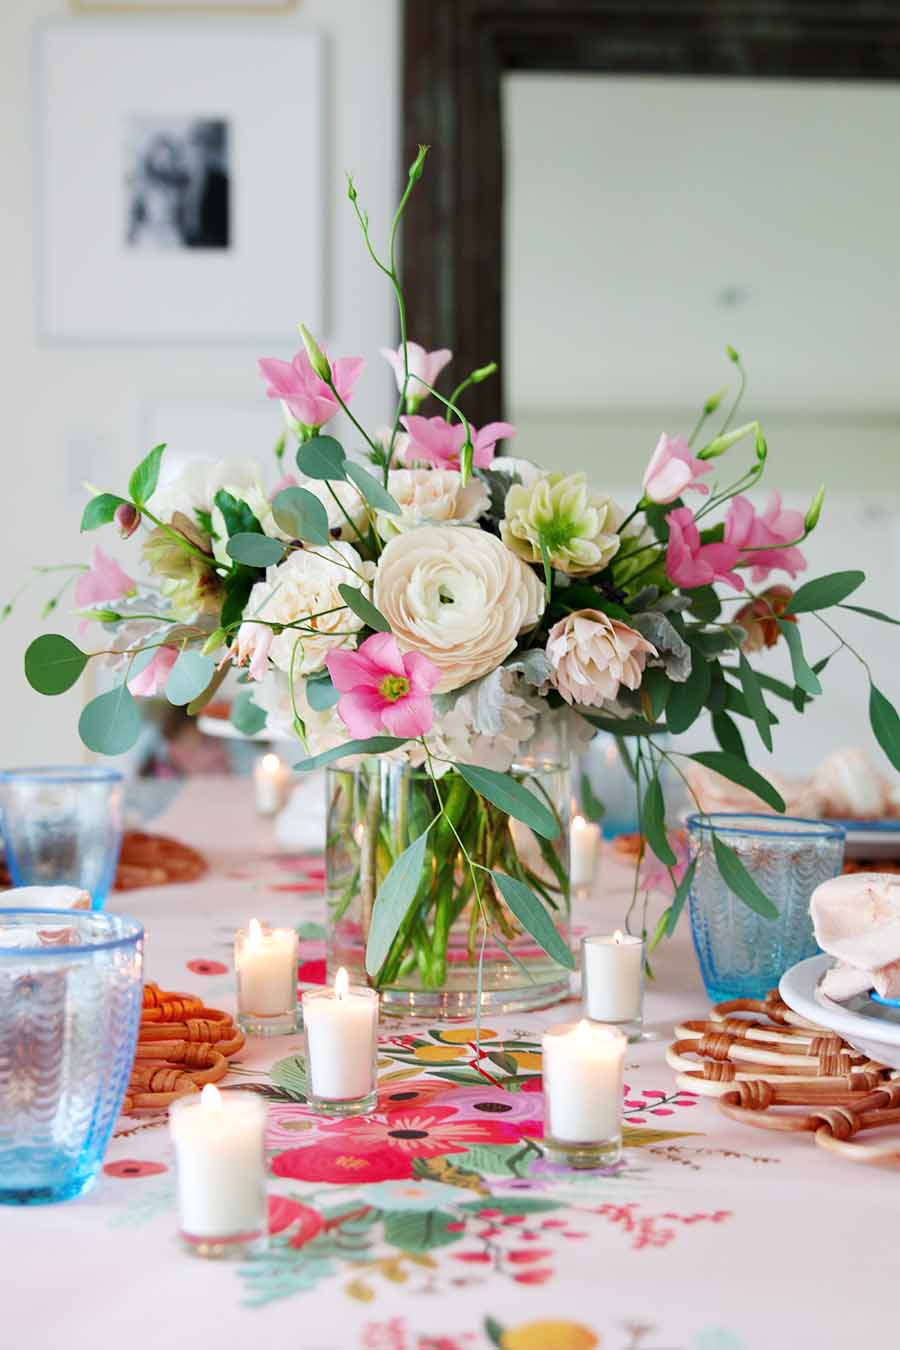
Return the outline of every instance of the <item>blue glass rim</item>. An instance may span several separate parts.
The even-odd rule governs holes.
[[[46,945],[34,947],[0,947],[0,965],[7,956],[13,959],[30,958],[56,958],[92,954],[121,947],[133,946],[144,939],[144,927],[138,921],[127,916],[93,910],[61,909],[55,910],[50,908],[30,909],[8,907],[0,909],[0,926],[11,917],[37,922],[44,919],[69,925],[77,924],[79,919],[89,917],[92,921],[110,925],[113,920],[130,926],[129,932],[89,942],[62,946]]]
[[[121,770],[99,766],[57,765],[0,770],[0,783],[35,782],[75,783],[82,782],[122,782],[125,776]]]
[[[712,812],[699,814],[695,813],[687,817],[686,824],[689,831],[698,833],[713,831],[717,833],[737,835],[747,837],[762,836],[787,839],[821,839],[842,840],[846,839],[846,829],[841,825],[820,819],[796,817],[770,813],[736,812]],[[797,826],[797,829],[772,828],[773,823]],[[760,823],[748,827],[728,822],[749,821]]]

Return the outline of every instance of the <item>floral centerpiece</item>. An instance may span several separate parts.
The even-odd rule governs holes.
[[[495,373],[493,363],[463,376],[448,396],[435,387],[452,353],[426,351],[407,338],[405,306],[395,258],[399,221],[424,164],[424,147],[412,166],[383,257],[376,250],[352,180],[348,191],[369,253],[396,293],[402,342],[386,352],[400,395],[391,427],[370,434],[352,412],[363,359],[330,356],[302,325],[303,346],[290,361],[265,357],[259,363],[268,396],[281,402],[288,426],[275,451],[280,481],[270,490],[253,461],[194,462],[169,482],[160,477],[164,446],[155,447],[134,470],[125,494],[97,493],[84,508],[83,531],[110,524],[140,545],[145,575],[136,580],[96,548],[92,566],[74,573],[79,614],[99,626],[100,641],[89,651],[58,634],[38,637],[25,654],[26,677],[43,694],[60,694],[96,659],[112,671],[113,685],[86,704],[78,727],[89,750],[122,754],[139,735],[139,698],[158,694],[196,714],[211,700],[230,669],[241,673],[231,717],[241,730],[296,734],[300,773],[328,764],[331,958],[364,971],[401,1007],[468,1013],[484,1004],[526,1006],[565,992],[568,967],[568,754],[601,729],[615,734],[636,786],[642,834],[673,892],[654,937],[673,932],[693,875],[668,832],[659,771],[667,761],[681,774],[682,757],[667,740],[709,712],[717,748],[687,756],[783,811],[780,792],[750,765],[739,720],[772,749],[772,697],[802,709],[820,694],[826,659],[811,667],[804,654],[802,628],[810,619],[832,631],[835,608],[848,607],[890,623],[888,616],[845,603],[865,579],[859,571],[842,571],[791,587],[806,565],[800,546],[820,518],[822,489],[805,514],[783,508],[777,491],[761,513],[748,497],[767,467],[767,444],[757,422],[734,426],[745,383],[741,360],[727,349],[740,381],[727,409],[725,389],[707,400],[690,437],[662,435],[647,464],[637,501],[625,508],[583,475],[498,455],[515,433],[504,421],[475,428],[465,416],[465,390]],[[717,841],[717,860],[733,892],[763,914],[774,908],[725,841]],[[869,674],[872,729],[900,769],[900,722]],[[790,686],[753,669],[753,653],[783,640],[789,648],[795,682]],[[349,423],[352,453],[324,430],[341,411]],[[728,453],[742,460],[731,480],[718,467]],[[643,926],[643,911],[632,904],[628,924]],[[298,473],[284,464],[290,440]]]

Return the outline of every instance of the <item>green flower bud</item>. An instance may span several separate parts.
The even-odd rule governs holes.
[[[717,410],[728,390],[726,385],[724,386],[706,400],[702,410],[704,417],[709,416]]]
[[[825,486],[823,483],[819,488],[807,513],[804,520],[804,528],[807,534],[815,528],[818,523],[820,516],[825,494]]]
[[[498,369],[497,362],[493,361],[488,364],[473,371],[469,378],[471,383],[475,384],[479,383],[493,375]]]
[[[347,180],[347,193],[348,197],[351,202],[356,202],[358,194],[350,174],[346,174]]]
[[[727,344],[725,349],[728,359],[735,364],[740,364],[740,357],[736,350],[731,345]]]
[[[315,374],[327,383],[331,382],[331,370],[328,360],[315,340],[304,325],[300,324],[299,329],[310,363]]]
[[[697,457],[702,460],[712,459],[721,455],[744,438],[752,431],[758,432],[758,423],[752,422],[715,438],[699,451]]]
[[[422,176],[424,161],[431,146],[419,144],[417,158],[410,167],[408,176],[411,183],[417,182]]]
[[[756,435],[755,447],[757,459],[760,464],[764,464],[767,458],[768,450],[767,443],[760,429],[758,427]]]

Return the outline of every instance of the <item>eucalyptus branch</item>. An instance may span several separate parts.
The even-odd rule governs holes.
[[[813,617],[817,619],[838,641],[840,645],[839,650],[842,648],[847,650],[864,668],[871,683],[872,675],[870,666],[858,651],[848,643],[836,629],[818,612],[814,612]]]

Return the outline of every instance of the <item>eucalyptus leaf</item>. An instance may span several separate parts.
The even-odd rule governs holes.
[[[344,480],[346,456],[341,444],[332,436],[316,436],[299,446],[296,457],[297,466],[308,477],[321,480]]]
[[[78,727],[81,740],[90,751],[111,756],[123,754],[134,745],[140,733],[142,721],[137,703],[124,682],[123,683],[91,700],[82,711]]]
[[[360,589],[347,583],[341,583],[338,588],[340,594],[349,608],[369,627],[378,632],[391,632],[390,625],[384,616],[371,601],[367,599]]]
[[[428,829],[419,836],[398,856],[382,882],[373,907],[365,956],[366,970],[370,976],[375,976],[381,968],[399,929],[416,895],[424,866],[429,834]]]
[[[249,533],[240,533],[230,536],[226,545],[226,553],[235,561],[256,568],[266,568],[280,562],[284,555],[284,544],[263,534],[253,532]]]
[[[306,697],[311,708],[315,711],[325,711],[336,705],[340,698],[340,693],[334,686],[330,676],[327,673],[308,678],[306,682]]]
[[[174,706],[184,706],[190,703],[207,688],[215,672],[215,663],[211,657],[195,650],[184,650],[178,657],[166,681],[165,692],[167,700]]]
[[[900,619],[894,618],[878,610],[860,606],[852,605],[842,604],[838,607],[873,619],[893,625],[900,626]]]
[[[712,727],[717,740],[723,751],[746,761],[747,756],[742,737],[736,724],[727,712],[721,711],[712,715]]]
[[[523,882],[491,868],[491,875],[501,893],[506,904],[522,926],[550,958],[567,969],[574,969],[575,963],[573,953],[558,931],[544,905]]]
[[[280,528],[293,539],[301,540],[321,547],[328,546],[331,538],[327,511],[323,503],[312,493],[300,487],[288,487],[278,493],[272,503],[273,517]]]
[[[538,834],[548,839],[556,839],[560,832],[559,823],[547,807],[523,785],[509,775],[474,765],[461,763],[456,766],[459,773],[473,789],[507,814],[521,821]]]
[[[721,839],[717,834],[713,834],[713,847],[720,874],[726,885],[744,904],[764,918],[775,920],[778,916],[778,910],[769,898],[765,895],[734,850]]]
[[[581,810],[587,820],[593,823],[599,823],[606,816],[606,808],[604,804],[595,794],[590,778],[586,772],[582,772],[580,780],[580,798]]]
[[[263,730],[266,724],[267,714],[253,702],[251,689],[245,687],[237,695],[232,704],[230,718],[233,725],[246,736],[252,736]]]
[[[673,684],[666,710],[666,719],[670,731],[675,734],[679,734],[687,730],[696,720],[704,706],[710,690],[711,676],[708,663],[702,657],[692,662],[692,668],[686,682]]]
[[[900,718],[894,706],[873,682],[870,687],[869,713],[871,725],[876,738],[895,769],[900,770]]]
[[[706,586],[690,591],[690,613],[697,619],[703,622],[711,622],[717,619],[721,613],[722,607],[720,599],[712,586]]]
[[[806,582],[795,591],[785,610],[789,614],[797,614],[816,611],[839,604],[865,581],[866,577],[863,571],[851,570],[831,574]]]
[[[586,712],[583,708],[578,708],[578,714],[597,730],[606,732],[620,738],[632,736],[639,737],[646,737],[660,735],[672,729],[661,723],[651,723],[642,718],[634,717],[619,718],[599,715]]]
[[[682,879],[677,887],[672,901],[667,912],[666,932],[669,937],[673,935],[691,888],[697,865],[697,859],[695,858],[690,861]]]
[[[644,712],[648,719],[654,722],[658,721],[665,711],[670,697],[673,686],[666,671],[658,667],[645,669],[640,688],[640,696]]]
[[[29,684],[38,692],[45,695],[58,695],[68,690],[76,683],[88,663],[89,657],[67,638],[58,634],[43,634],[32,641],[26,651],[24,660],[25,674]]]
[[[372,738],[350,740],[297,763],[294,767],[297,772],[310,772],[341,758],[362,754],[382,754],[406,744],[406,739],[387,736],[377,736]]]
[[[773,744],[768,710],[764,700],[761,687],[752,668],[743,653],[739,655],[739,676],[746,703],[763,743],[768,751],[772,752]]]
[[[119,506],[126,504],[125,499],[110,493],[101,493],[91,498],[86,505],[83,512],[80,528],[82,532],[89,531],[106,524],[111,523]]]
[[[130,479],[128,488],[131,499],[136,505],[141,506],[147,502],[153,494],[157,486],[162,455],[165,449],[165,444],[160,444],[150,451],[133,472]]]
[[[345,460],[343,466],[346,477],[350,479],[370,505],[377,510],[396,515],[401,514],[401,508],[392,496],[373,475],[362,466],[350,460]]]
[[[809,695],[818,695],[822,693],[822,686],[817,676],[808,664],[803,649],[801,636],[797,624],[778,619],[778,627],[788,647],[794,676],[797,686]]]
[[[654,776],[649,783],[644,797],[641,820],[644,834],[651,849],[658,859],[669,868],[675,866],[677,859],[668,841],[665,825],[665,804],[658,776]]]
[[[751,792],[772,807],[776,812],[783,813],[786,809],[786,805],[781,795],[772,784],[748,764],[744,759],[724,751],[699,751],[689,756],[692,760],[717,773]]]

